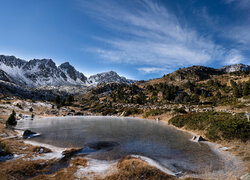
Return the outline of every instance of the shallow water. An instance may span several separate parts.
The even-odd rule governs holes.
[[[62,147],[67,147],[94,148],[96,151],[90,151],[88,157],[101,160],[114,160],[130,154],[146,156],[154,160],[174,172],[202,173],[207,170],[211,171],[215,171],[223,169],[223,161],[204,143],[198,143],[190,141],[192,135],[186,132],[180,131],[163,123],[153,121],[130,118],[88,116],[86,117],[58,117],[19,121],[17,127],[21,129],[29,129],[42,135],[32,139],[36,141]]]

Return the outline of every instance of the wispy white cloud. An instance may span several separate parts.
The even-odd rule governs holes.
[[[236,5],[237,8],[249,9],[250,7],[250,0],[224,0],[225,3],[230,4]]]
[[[223,36],[233,40],[243,45],[242,47],[241,45],[241,49],[245,50],[247,48],[249,51],[250,39],[250,12],[250,0],[225,0],[223,1],[227,4],[229,4],[234,8],[241,12],[243,20],[241,23],[233,24],[226,27],[227,31],[223,31]],[[245,14],[244,16],[242,15]]]
[[[144,0],[140,1],[133,1],[130,5],[131,1],[126,1],[128,4],[120,4],[116,1],[95,1],[95,3],[91,3],[90,1],[81,1],[82,5],[84,8],[85,12],[104,25],[108,30],[116,32],[116,36],[103,38],[95,37],[106,46],[88,48],[89,51],[97,54],[101,57],[110,61],[120,63],[140,64],[150,66],[169,66],[174,67],[194,65],[194,64],[205,65],[217,60],[225,61],[224,64],[229,61],[225,58],[230,55],[226,49],[214,42],[209,37],[201,35],[193,28],[187,26],[176,17],[173,12],[167,9],[163,6],[154,1],[148,0]],[[146,71],[143,72],[153,72],[157,69],[144,69]],[[120,1],[119,1],[119,3],[125,3]]]
[[[240,44],[242,44],[241,49],[245,50],[245,49],[249,50],[250,42],[250,19],[248,24],[237,25],[239,26],[237,26],[229,27],[227,32],[224,32],[223,35],[224,36],[233,40],[239,43]]]
[[[228,65],[233,64],[237,64],[241,62],[243,62],[241,61],[245,59],[244,58],[238,50],[233,49],[233,50],[230,51],[227,55],[225,60],[225,64]]]
[[[165,72],[165,74],[169,72],[169,69],[165,68],[153,67],[141,67],[143,68],[138,68],[136,69],[143,73],[148,74],[153,74],[151,73],[158,74],[164,74]]]

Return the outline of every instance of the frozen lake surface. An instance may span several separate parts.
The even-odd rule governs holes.
[[[127,155],[138,155],[147,157],[152,159],[168,169],[176,173],[181,171],[182,173],[186,172],[190,174],[202,173],[207,170],[214,171],[222,170],[224,166],[224,161],[217,156],[209,147],[206,143],[198,143],[190,141],[192,135],[186,132],[181,131],[169,126],[165,123],[139,119],[131,118],[92,116],[81,116],[77,117],[52,117],[30,120],[23,120],[18,122],[17,128],[24,129],[29,129],[42,135],[32,139],[36,141],[60,147],[74,147],[83,148],[83,152],[86,152],[88,157],[99,160],[115,160]]]

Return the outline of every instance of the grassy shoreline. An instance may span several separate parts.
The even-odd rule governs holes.
[[[213,143],[217,145],[217,147],[226,147],[224,151],[228,151],[234,155],[238,157],[243,161],[246,168],[247,173],[250,173],[250,150],[249,152],[250,146],[250,141],[249,139],[244,142],[238,139],[217,139],[212,141],[206,137],[206,133],[205,130],[193,129],[188,128],[184,126],[180,127],[174,125],[169,122],[169,120],[170,120],[176,116],[169,113],[166,114],[163,114],[155,116],[144,117],[144,116],[139,114],[131,116],[129,117],[137,117],[142,119],[146,119],[156,121],[159,119],[159,121],[166,123],[166,124],[179,130],[187,132],[193,135],[194,136],[200,135],[206,139],[208,139],[208,141]]]
[[[178,129],[179,130],[185,131],[190,133],[194,135],[197,134],[202,135],[202,131],[196,131],[198,130],[190,131],[190,129],[180,128],[177,127],[168,123],[168,120],[165,119],[166,120],[159,120],[162,121],[173,127]],[[238,151],[235,146],[234,146],[230,148],[229,149],[230,153],[232,153],[236,155],[241,157],[242,155],[241,151]],[[237,144],[235,142],[233,143],[223,141],[219,141],[215,143],[221,143],[219,144],[230,146],[235,145]],[[148,117],[146,118],[141,115],[133,115],[133,117],[137,117],[143,119],[151,120],[155,120],[157,118],[155,117]],[[246,162],[246,166],[249,165],[249,159],[248,158]],[[240,143],[238,143],[238,146],[242,147],[242,144]],[[249,172],[249,166],[248,167],[247,172]],[[170,117],[166,118],[168,119],[172,118]],[[216,146],[218,147],[222,146],[220,145]],[[57,116],[51,116],[54,117],[59,117]],[[249,147],[250,144],[246,145]],[[164,119],[164,118],[161,117],[161,119]],[[164,114],[161,115],[164,116]],[[23,146],[26,147],[26,145]],[[43,117],[42,115],[41,117]],[[45,117],[47,117],[46,115]]]

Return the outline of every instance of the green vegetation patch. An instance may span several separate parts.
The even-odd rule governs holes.
[[[150,111],[146,112],[145,112],[143,116],[145,117],[143,118],[146,118],[150,116],[155,116],[160,115],[166,112],[170,111],[170,109],[157,109],[153,110]]]
[[[0,156],[12,155],[12,154],[8,146],[4,143],[0,141]]]
[[[244,141],[248,141],[250,137],[250,121],[249,123],[244,115],[245,114],[239,114],[233,115],[229,113],[219,112],[205,112],[201,113],[189,113],[185,115],[178,115],[174,117],[169,120],[169,123],[181,128],[182,127],[184,127],[191,130],[201,130],[205,131],[205,137],[212,141],[221,140],[227,140],[238,139]]]
[[[8,127],[9,126],[15,126],[17,124],[16,117],[16,112],[13,110],[6,122],[6,126]]]

